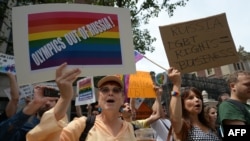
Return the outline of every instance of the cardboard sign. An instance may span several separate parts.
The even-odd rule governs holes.
[[[64,62],[67,62],[69,67],[77,67],[83,70],[81,76],[93,76],[110,75],[118,73],[121,74],[125,74],[134,73],[136,70],[134,60],[134,48],[132,36],[130,13],[129,9],[79,4],[42,4],[40,5],[34,5],[14,7],[12,11],[13,23],[13,38],[16,67],[18,77],[17,80],[19,85],[48,81],[53,79],[55,75],[55,69]]]
[[[239,60],[236,50],[235,45],[230,32],[225,13],[205,18],[186,22],[164,26],[159,26],[162,39],[167,56],[170,66],[176,68],[183,73],[187,73],[204,69],[211,68],[233,63]]]
[[[153,87],[154,87],[153,82],[151,76],[149,72],[138,71],[134,74],[130,74],[129,78],[128,91],[128,97],[133,98],[154,98],[156,97],[156,93]]]

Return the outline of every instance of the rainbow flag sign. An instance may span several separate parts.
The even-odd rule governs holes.
[[[36,13],[28,15],[28,33],[30,61],[31,66],[31,70],[41,69],[56,66],[66,61],[70,64],[79,65],[117,65],[122,64],[121,46],[119,33],[118,16],[114,14],[92,13],[88,12],[49,12],[45,13]],[[53,58],[54,61],[48,61]],[[67,61],[66,58],[71,58]],[[52,18],[53,16],[53,20],[49,20]]]
[[[22,64],[16,66],[18,78],[18,83],[22,84],[47,81],[53,79],[55,68],[66,61],[70,67],[78,67],[82,68],[84,72],[83,76],[89,76],[113,74],[117,73],[122,74],[134,73],[136,71],[135,64],[133,59],[134,53],[130,15],[129,9],[109,7],[78,4],[48,4],[44,5],[37,5],[14,7],[12,15],[13,19],[13,31],[14,51],[16,62],[16,64]],[[27,80],[27,74],[31,79]],[[41,77],[36,76],[41,74]]]
[[[96,102],[96,100],[94,88],[93,77],[87,77],[77,81],[77,95],[78,95],[75,100],[75,105],[84,105]]]

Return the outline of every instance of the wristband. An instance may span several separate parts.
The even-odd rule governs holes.
[[[179,96],[180,94],[180,93],[175,91],[171,91],[171,95],[174,96]]]

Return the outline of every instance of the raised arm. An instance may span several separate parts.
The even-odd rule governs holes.
[[[79,117],[83,116],[81,107],[82,106],[78,105],[76,107],[75,105],[76,110],[76,114],[78,118]]]
[[[168,76],[171,81],[173,84],[173,88],[171,93],[172,95],[171,97],[170,104],[170,118],[174,132],[177,134],[181,132],[182,124],[183,126],[182,114],[182,110],[181,97],[180,93],[181,83],[181,75],[179,71],[173,68],[170,68],[168,71]],[[173,95],[172,93],[176,93],[174,94]]]
[[[149,116],[146,120],[146,123],[144,124],[148,125],[152,124],[152,123],[161,118],[161,114],[162,108],[161,102],[162,88],[157,86],[154,86],[154,88],[156,92],[156,96],[155,101],[152,107],[153,112],[150,117]]]
[[[6,115],[8,118],[12,116],[16,113],[19,99],[19,90],[15,75],[10,72],[7,72],[7,76],[9,77],[10,87],[10,96],[11,98],[8,103],[5,109]]]
[[[74,81],[76,80],[78,76],[81,72],[80,69],[76,68],[72,69],[67,69],[67,63],[63,63],[65,64],[60,65],[58,69],[56,71],[56,82],[60,92],[60,97],[57,103],[54,108],[54,112],[56,120],[58,120],[62,119],[65,115],[70,104],[73,96],[74,94],[73,86],[72,86]]]
[[[34,98],[29,102],[27,104],[24,108],[23,111],[24,114],[28,115],[32,115],[36,114],[41,107],[47,102],[49,101],[53,101],[59,99],[56,97],[44,97],[43,95],[44,87],[46,86],[35,86],[34,91]]]
[[[27,127],[26,126],[24,131],[23,129],[24,126],[32,115],[36,114],[41,107],[46,103],[52,100],[57,100],[58,98],[47,97],[43,97],[43,87],[41,86],[36,86],[34,90],[34,98],[20,111],[19,111],[11,117],[4,121],[0,123],[0,127],[1,131],[0,132],[0,136],[1,140],[11,141],[14,140],[21,140],[25,139],[26,132],[31,128],[31,126]]]

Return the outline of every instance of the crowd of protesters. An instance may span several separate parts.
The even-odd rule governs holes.
[[[246,103],[250,96],[250,73],[245,71],[238,71],[232,74],[228,78],[228,85],[230,88],[230,94],[223,94],[219,97],[220,101],[217,106],[205,105],[202,95],[200,90],[192,86],[183,88],[182,87],[181,73],[177,69],[170,67],[167,72],[168,78],[172,83],[170,103],[162,102],[162,96],[168,93],[163,93],[162,88],[153,84],[152,88],[155,90],[155,101],[152,107],[152,114],[145,119],[135,120],[136,111],[132,97],[129,102],[125,102],[124,85],[120,78],[114,75],[108,75],[99,80],[97,84],[98,92],[98,99],[96,103],[87,105],[88,115],[86,116],[82,114],[82,110],[80,106],[76,106],[77,115],[73,120],[68,120],[67,111],[71,104],[71,101],[74,96],[74,89],[73,84],[82,72],[77,68],[68,69],[66,62],[57,68],[55,74],[55,81],[60,92],[60,97],[51,97],[43,95],[45,89],[54,89],[50,87],[40,85],[34,86],[34,97],[26,103],[22,109],[18,111],[19,89],[16,81],[15,74],[7,73],[10,84],[10,99],[5,110],[0,117],[0,139],[8,141],[80,141],[108,141],[112,140],[123,141],[136,141],[135,130],[142,128],[151,128],[156,131],[156,141],[190,141],[195,140],[218,141],[223,139],[219,133],[219,125],[250,125],[250,119],[249,115],[250,106]],[[248,115],[241,110],[230,101],[237,102],[247,109]],[[92,125],[89,127],[88,117],[94,117]],[[166,108],[166,104],[169,104],[169,109]],[[168,109],[170,114],[165,114]],[[85,130],[89,128],[87,132]]]

